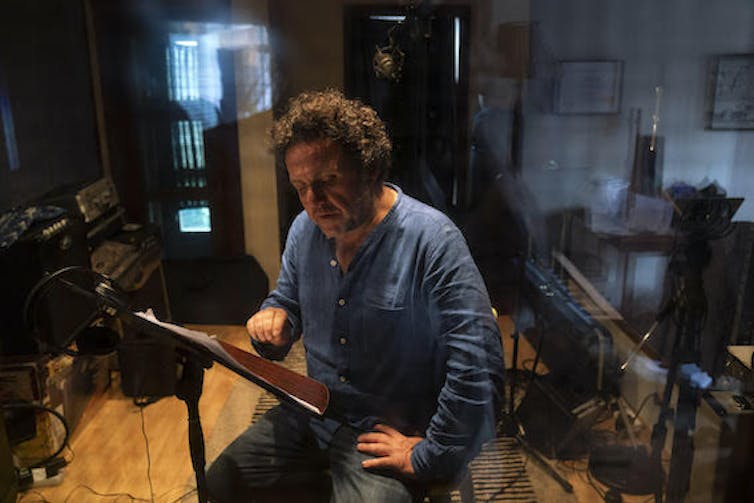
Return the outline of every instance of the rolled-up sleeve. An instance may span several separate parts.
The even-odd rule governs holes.
[[[425,433],[425,439],[415,446],[412,455],[412,463],[418,480],[445,479],[455,477],[477,453],[484,442],[494,437],[496,424],[503,407],[504,389],[504,368],[501,339],[484,283],[461,234],[454,225],[443,226],[442,239],[435,239],[429,248],[423,286],[432,318],[437,320],[440,343],[446,355],[445,368],[446,376],[438,398],[437,409]]]

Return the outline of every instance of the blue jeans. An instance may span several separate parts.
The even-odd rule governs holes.
[[[356,451],[358,431],[344,425],[338,429],[326,449],[320,448],[309,424],[309,417],[286,406],[279,406],[270,410],[228,446],[212,464],[206,475],[211,500],[215,503],[233,503],[265,500],[272,495],[278,496],[271,501],[298,501],[301,494],[311,496],[311,487],[328,483],[327,470],[330,478],[330,501],[337,503],[367,502],[372,503],[412,503],[418,495],[416,491],[397,479],[362,469],[361,462],[371,456]],[[287,491],[297,494],[296,498],[283,496]]]

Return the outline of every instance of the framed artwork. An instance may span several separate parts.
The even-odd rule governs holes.
[[[754,129],[754,54],[718,56],[715,74],[715,82],[710,125],[710,129]]]
[[[618,60],[607,60],[605,61],[562,61],[558,63],[556,78],[556,91],[554,101],[554,111],[558,114],[615,114],[620,112],[623,69],[623,62]]]

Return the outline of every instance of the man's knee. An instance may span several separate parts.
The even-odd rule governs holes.
[[[236,495],[235,468],[231,460],[223,453],[212,463],[206,473],[206,483],[210,501],[214,503],[230,503],[234,501],[234,493]]]
[[[215,503],[277,503],[281,501],[291,501],[299,503],[321,503],[330,501],[330,479],[323,474],[320,478],[314,478],[307,482],[278,483],[271,486],[252,487],[243,483],[236,466],[231,457],[222,453],[206,472],[207,486],[210,502]]]

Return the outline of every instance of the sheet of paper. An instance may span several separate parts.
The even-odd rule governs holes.
[[[204,332],[193,330],[170,323],[161,321],[155,317],[154,312],[150,309],[144,312],[136,312],[135,315],[145,320],[182,336],[208,350],[211,354],[215,355],[222,364],[239,374],[254,381],[262,381],[271,386],[281,389],[260,376],[252,373],[231,356],[219,343]],[[315,406],[281,390],[288,397],[307,409],[318,414],[320,413]]]

